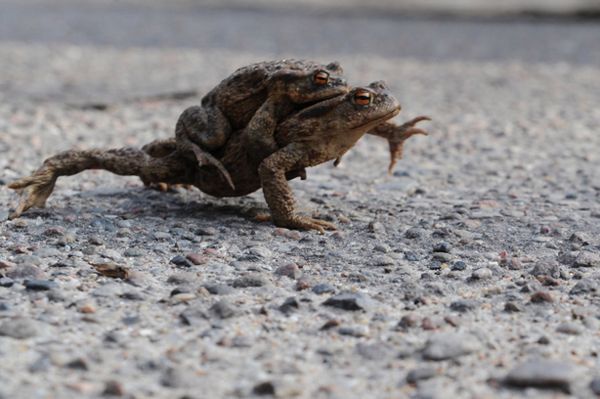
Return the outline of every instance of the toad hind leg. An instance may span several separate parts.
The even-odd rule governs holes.
[[[233,181],[229,173],[220,161],[215,158],[209,151],[218,149],[223,146],[230,135],[231,129],[226,119],[217,108],[212,110],[213,117],[209,117],[205,109],[199,106],[193,106],[186,109],[179,118],[176,124],[175,133],[177,147],[183,155],[192,151],[199,166],[211,166],[215,167],[233,190],[236,190]]]
[[[299,145],[295,144],[291,144],[276,152],[264,160],[259,167],[259,173],[265,199],[271,211],[273,222],[278,226],[306,230],[316,230],[323,235],[325,230],[336,230],[336,226],[326,221],[298,215],[295,212],[295,204],[293,194],[286,180],[286,171],[303,169],[304,166],[310,166],[301,163],[306,153],[304,149]]]
[[[21,195],[20,201],[14,212],[8,217],[12,219],[18,217],[25,211],[33,207],[44,207],[47,199],[53,190],[58,177],[73,175],[89,169],[100,169],[107,170],[119,175],[137,175],[146,183],[160,182],[179,183],[193,183],[193,177],[190,173],[189,165],[181,160],[177,153],[161,158],[153,158],[143,151],[138,149],[126,147],[121,149],[101,150],[97,149],[89,150],[71,150],[60,153],[45,160],[43,165],[32,175],[18,180],[10,184],[9,188],[20,191]]]

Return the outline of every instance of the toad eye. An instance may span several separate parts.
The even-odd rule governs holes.
[[[316,72],[313,78],[314,83],[318,85],[324,85],[328,83],[329,81],[329,75],[327,72],[323,71],[319,71],[317,72]]]
[[[354,102],[359,105],[368,105],[371,103],[372,95],[369,91],[363,90],[358,90],[354,95]]]

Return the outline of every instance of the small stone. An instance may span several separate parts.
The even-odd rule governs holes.
[[[363,310],[367,310],[370,306],[370,298],[362,294],[358,293],[343,293],[336,295],[329,298],[323,303],[323,305],[351,311]]]
[[[219,232],[216,228],[208,226],[209,227],[202,227],[198,228],[195,232],[196,235],[207,236],[217,235]]]
[[[96,312],[96,308],[91,304],[85,304],[81,306],[80,306],[78,310],[80,313],[87,314],[91,314]]]
[[[378,266],[392,266],[396,263],[394,259],[388,255],[381,255],[373,258],[372,263],[373,265]]]
[[[531,275],[536,276],[550,276],[556,278],[560,277],[560,268],[557,262],[538,262],[531,271]]]
[[[575,232],[568,238],[569,242],[577,244],[583,246],[591,244],[591,240],[586,233],[580,232]]]
[[[6,277],[10,278],[14,280],[27,279],[42,279],[44,276],[44,274],[40,268],[33,265],[29,265],[21,264],[10,269],[4,273]]]
[[[127,257],[140,257],[145,255],[147,253],[146,252],[138,248],[128,248],[124,251],[123,255]]]
[[[590,383],[590,388],[595,395],[600,396],[600,377],[594,377]]]
[[[123,396],[125,393],[125,391],[122,384],[119,382],[115,380],[110,380],[105,382],[104,389],[102,393],[102,396]]]
[[[296,279],[299,277],[301,273],[299,267],[294,263],[290,263],[285,265],[284,265],[277,268],[275,272],[276,275],[281,276],[287,277],[291,279]]]
[[[579,295],[597,291],[598,290],[598,286],[596,282],[590,279],[582,279],[570,290],[569,294],[572,295]]]
[[[407,251],[405,252],[404,253],[405,259],[412,262],[417,261],[418,261],[422,258],[416,252],[412,251]]]
[[[460,260],[457,260],[452,264],[451,269],[453,271],[462,271],[466,269],[466,267],[467,267],[465,262]]]
[[[406,378],[406,382],[410,384],[414,384],[421,380],[425,380],[434,377],[437,373],[435,369],[430,367],[421,367],[419,368],[413,369],[407,373]]]
[[[434,252],[432,256],[433,259],[441,262],[448,263],[452,260],[452,255],[448,253],[444,252]]]
[[[463,313],[469,311],[476,309],[479,305],[478,301],[467,299],[461,299],[456,301],[455,301],[450,304],[450,308],[451,310]]]
[[[239,260],[254,261],[258,261],[273,256],[270,250],[262,246],[255,246],[248,249],[245,253]]]
[[[474,280],[486,280],[492,278],[493,274],[491,270],[488,268],[483,267],[485,268],[480,268],[476,270],[475,269],[470,277]]]
[[[538,344],[543,345],[549,345],[550,343],[550,339],[546,336],[541,336],[537,341]]]
[[[276,392],[275,387],[272,382],[263,382],[254,386],[252,391],[254,395],[263,396],[274,396]]]
[[[337,332],[341,335],[349,336],[358,338],[365,337],[368,335],[368,327],[366,326],[361,325],[359,326],[346,326],[340,327]]]
[[[196,253],[190,253],[186,255],[187,260],[189,260],[192,264],[196,265],[200,265],[205,264],[208,262],[208,257],[204,255]]]
[[[192,305],[186,309],[182,312],[181,312],[179,316],[183,323],[190,326],[194,327],[198,327],[207,324],[208,315],[204,308]]]
[[[59,237],[65,234],[65,230],[64,227],[58,226],[54,226],[46,229],[43,233],[44,235],[52,237]]]
[[[233,281],[232,286],[236,288],[259,287],[265,286],[269,282],[262,276],[257,274],[248,275],[244,276],[238,278]]]
[[[17,339],[25,339],[30,338],[37,335],[38,331],[37,324],[33,321],[29,319],[22,318],[13,319],[4,321],[0,326],[0,336],[4,336],[11,337]]]
[[[81,358],[77,358],[77,359],[72,360],[65,364],[64,366],[71,369],[85,371],[89,370],[88,364],[85,360]]]
[[[232,293],[233,289],[229,286],[224,284],[214,283],[208,283],[203,286],[210,294],[215,295],[228,295]]]
[[[211,314],[221,319],[225,319],[230,318],[236,315],[236,311],[229,302],[224,300],[220,300],[211,306],[209,310]]]
[[[424,359],[438,361],[452,359],[460,357],[471,353],[479,349],[480,345],[478,339],[474,336],[470,334],[456,333],[439,333],[430,337],[423,350]]]
[[[504,307],[504,311],[509,312],[519,312],[523,311],[523,307],[515,302],[509,301],[507,302],[506,302]]]
[[[548,389],[557,389],[569,394],[571,390],[571,385],[575,379],[575,370],[569,363],[544,359],[533,359],[525,362],[512,369],[505,378],[504,382],[508,385],[523,388],[528,387],[532,387]]]
[[[338,320],[332,319],[327,321],[321,326],[320,330],[328,330],[332,328],[336,327],[340,325],[340,323]]]
[[[393,348],[389,345],[382,342],[377,342],[370,344],[359,342],[356,346],[356,352],[363,358],[369,360],[382,360],[387,358],[393,352]]]
[[[328,293],[334,293],[336,289],[332,286],[326,283],[321,283],[314,286],[313,286],[312,290],[315,294],[320,295]]]
[[[88,238],[88,243],[92,245],[99,246],[106,244],[102,237],[95,235],[93,235]]]
[[[583,328],[579,325],[575,323],[569,322],[564,322],[557,327],[556,331],[562,333],[572,335],[581,335],[583,331]]]
[[[448,242],[444,241],[440,241],[433,246],[433,250],[434,254],[436,252],[450,253],[452,248],[452,247]]]
[[[553,297],[552,296],[549,292],[545,291],[537,291],[531,295],[530,301],[533,303],[550,303],[554,301]]]
[[[119,296],[121,298],[134,301],[141,301],[145,299],[145,296],[141,292],[133,290],[132,290],[121,293]]]
[[[48,280],[27,280],[23,283],[27,290],[34,291],[47,291],[58,288],[58,284],[56,282]]]
[[[407,230],[404,234],[405,237],[409,239],[416,239],[422,237],[426,234],[426,232],[423,228],[412,227]]]
[[[164,232],[160,232],[154,232],[153,237],[154,235],[155,240],[162,241],[166,241],[172,239],[172,235],[170,233]]]
[[[192,267],[193,265],[187,258],[181,255],[177,255],[170,260],[170,264],[171,263],[179,267]]]
[[[3,287],[8,288],[14,285],[14,280],[10,278],[6,277],[0,277],[0,287]]]
[[[284,301],[282,305],[279,306],[279,310],[284,313],[289,313],[298,309],[299,307],[299,303],[296,298],[292,297],[289,297]]]
[[[600,254],[588,251],[581,251],[574,261],[574,266],[579,267],[600,267]]]
[[[301,277],[297,280],[295,289],[298,291],[306,290],[307,289],[311,287],[310,280],[306,277]]]
[[[418,325],[419,319],[416,315],[412,314],[409,314],[402,316],[401,320],[398,323],[397,327],[401,329],[407,329],[415,327]]]
[[[180,285],[189,283],[193,281],[197,278],[196,274],[189,272],[178,272],[169,276],[167,280],[167,283]]]

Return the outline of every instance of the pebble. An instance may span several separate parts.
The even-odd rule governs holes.
[[[195,273],[182,271],[183,272],[177,272],[170,275],[167,279],[167,283],[180,285],[189,283],[194,281],[197,277]]]
[[[14,285],[14,281],[12,278],[6,277],[0,277],[0,287],[3,287],[8,288]]]
[[[351,311],[366,310],[370,309],[370,298],[365,295],[358,293],[343,293],[336,295],[329,298],[323,303],[323,305]]]
[[[420,368],[413,369],[408,372],[406,376],[406,382],[410,384],[414,384],[419,381],[429,379],[437,375],[437,371],[431,367],[418,367]]]
[[[34,291],[47,291],[58,288],[58,284],[56,282],[48,280],[27,280],[23,283],[27,290]]]
[[[29,265],[21,264],[7,270],[4,274],[5,276],[14,280],[25,279],[42,279],[44,276],[44,274],[40,268],[33,265]]]
[[[452,247],[448,242],[444,241],[440,241],[433,246],[433,251],[434,253],[438,252],[445,253],[450,253],[452,248]]]
[[[279,267],[274,271],[275,275],[287,277],[294,280],[298,278],[301,274],[301,272],[298,266],[294,263],[290,263]]]
[[[147,253],[146,252],[138,248],[128,248],[124,251],[123,255],[127,257],[140,257],[145,255]]]
[[[190,306],[181,312],[179,316],[183,323],[190,326],[195,327],[203,326],[208,324],[207,322],[208,316],[203,306],[199,306],[198,304],[190,304]]]
[[[590,279],[582,279],[574,285],[572,289],[569,292],[570,295],[579,295],[598,291],[598,284],[594,281]]]
[[[532,387],[548,389],[557,389],[569,394],[571,390],[571,385],[575,379],[575,371],[571,364],[560,361],[544,359],[531,359],[517,366],[510,371],[505,378],[504,382],[508,385],[523,388],[528,387]]]
[[[530,300],[533,303],[549,303],[554,302],[554,300],[552,296],[549,292],[545,291],[537,291],[531,295]]]
[[[579,267],[596,267],[594,268],[600,267],[600,254],[588,251],[581,251],[574,261],[574,266]]]
[[[404,315],[400,320],[397,325],[397,328],[403,329],[407,329],[415,327],[419,324],[419,319],[416,315],[412,314],[407,314],[409,315]]]
[[[320,295],[329,293],[333,293],[335,292],[335,288],[331,285],[326,283],[320,283],[313,286],[312,291],[316,294]]]
[[[338,328],[338,333],[341,335],[354,337],[359,338],[368,336],[369,331],[367,326],[359,325],[361,326],[343,326]]]
[[[449,263],[452,259],[452,255],[448,253],[444,252],[434,252],[432,256],[432,258],[441,262]]]
[[[196,235],[205,236],[212,236],[217,235],[220,233],[219,232],[216,228],[209,226],[205,227],[201,227],[197,229],[196,229],[195,233]]]
[[[530,274],[534,276],[550,276],[556,278],[560,277],[560,266],[555,262],[541,262],[537,263],[531,271]]]
[[[515,302],[509,301],[507,302],[506,302],[504,307],[504,311],[509,312],[519,312],[523,311],[523,307],[519,304]]]
[[[298,300],[294,297],[289,297],[279,306],[279,310],[284,313],[290,313],[298,309],[300,305],[299,304]]]
[[[600,396],[600,377],[594,377],[590,383],[590,388],[595,395]]]
[[[33,337],[38,334],[38,330],[37,323],[29,319],[21,318],[12,319],[6,320],[0,324],[0,336],[4,336],[11,337],[17,339],[25,339]]]
[[[192,264],[197,265],[202,265],[207,263],[208,261],[208,257],[204,255],[196,253],[190,253],[186,255],[187,260],[189,260]]]
[[[262,382],[258,384],[253,387],[252,392],[254,395],[261,396],[275,396],[276,393],[274,384],[272,382],[268,381],[266,382]]]
[[[208,283],[202,286],[211,294],[216,295],[228,295],[232,293],[233,292],[233,288],[225,284],[215,283]]]
[[[125,395],[125,391],[123,385],[119,382],[115,380],[110,380],[105,382],[103,391],[102,392],[102,396],[123,396]]]
[[[476,280],[484,280],[491,279],[493,275],[492,271],[488,268],[483,267],[485,268],[481,268],[474,270],[471,276],[471,279]]]
[[[259,287],[264,286],[268,284],[267,280],[262,276],[257,274],[252,274],[244,276],[238,278],[233,281],[232,286],[236,288]]]
[[[581,325],[571,322],[564,322],[559,325],[556,330],[558,332],[571,335],[581,335],[584,330]]]
[[[230,318],[235,316],[237,312],[233,306],[229,302],[224,300],[220,300],[211,306],[209,310],[211,314],[221,319],[225,319]]]
[[[382,360],[387,358],[393,353],[393,349],[390,345],[383,342],[378,342],[367,344],[368,343],[359,342],[355,348],[357,353],[363,358],[369,360]]]
[[[426,343],[423,352],[423,357],[427,360],[439,361],[443,360],[454,359],[474,352],[478,350],[480,346],[478,339],[474,335],[463,333],[452,333],[440,333],[432,335]]]
[[[179,267],[192,267],[193,265],[187,258],[181,255],[176,255],[175,257],[171,258],[170,263],[171,263]]]
[[[405,237],[409,239],[417,239],[425,236],[426,234],[426,230],[416,227],[412,227],[407,230],[404,234]]]
[[[452,263],[451,270],[454,271],[461,271],[465,270],[467,266],[465,262],[460,260],[458,260]]]
[[[469,299],[461,299],[456,301],[455,301],[450,304],[450,308],[451,310],[463,313],[469,311],[476,309],[479,305],[477,301]]]

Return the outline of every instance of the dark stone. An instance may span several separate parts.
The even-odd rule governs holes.
[[[102,396],[122,396],[126,393],[125,392],[123,385],[119,382],[115,380],[110,380],[105,382],[104,391],[103,389]]]
[[[177,255],[171,259],[170,262],[171,263],[179,267],[192,267],[193,265],[187,258],[181,255]]]
[[[370,298],[364,295],[357,293],[343,293],[336,295],[329,298],[323,303],[323,305],[351,311],[363,310],[367,310],[370,306],[369,307]]]
[[[135,301],[141,301],[145,299],[144,295],[141,293],[137,291],[128,291],[119,295],[119,297],[125,299]]]
[[[220,300],[211,306],[209,310],[212,314],[221,319],[230,318],[236,315],[236,310],[232,307],[230,303],[224,300]]]
[[[523,309],[523,307],[515,302],[509,301],[507,302],[506,302],[504,307],[504,311],[509,312],[521,312]]]
[[[272,396],[275,395],[275,388],[272,382],[263,382],[258,384],[253,387],[253,394],[261,396],[265,396],[270,395]]]
[[[10,278],[6,277],[0,277],[0,287],[3,287],[8,288],[14,285],[14,280]]]
[[[576,283],[575,285],[569,292],[570,295],[579,295],[597,291],[598,290],[598,286],[596,282],[592,280],[588,279],[583,279]]]
[[[563,362],[545,359],[534,359],[525,362],[512,369],[504,379],[505,384],[521,388],[532,387],[548,389],[556,389],[567,393],[571,393],[571,386],[575,378],[574,374],[575,370],[570,364]]]
[[[452,265],[451,270],[456,271],[461,271],[465,270],[467,266],[465,262],[460,260],[456,260]]]
[[[440,361],[457,358],[471,353],[479,349],[480,345],[476,337],[470,334],[454,333],[439,333],[430,337],[423,350],[423,357],[428,360]]]
[[[58,284],[56,282],[48,280],[25,280],[24,285],[25,286],[27,290],[34,291],[47,291],[58,288]]]
[[[454,311],[460,312],[464,312],[471,311],[478,307],[479,305],[478,301],[467,299],[462,299],[455,301],[450,304],[450,309]]]
[[[207,236],[217,235],[219,232],[216,228],[212,227],[200,227],[202,228],[198,228],[195,232],[196,235]]]
[[[206,320],[209,318],[204,308],[197,306],[191,306],[181,312],[179,316],[183,323],[190,326],[197,327],[206,324]]]
[[[292,263],[284,265],[276,269],[275,274],[279,276],[283,276],[287,277],[291,279],[297,279],[300,275],[301,274],[300,270],[296,264],[295,263]]]
[[[560,277],[560,268],[558,263],[552,262],[541,262],[537,263],[531,271],[532,276],[550,276],[556,278]]]
[[[452,248],[452,247],[448,242],[444,241],[440,241],[433,246],[433,252],[436,253],[434,252],[450,253]]]
[[[420,256],[415,252],[411,251],[406,251],[404,254],[406,260],[411,261],[418,261],[420,260]]]
[[[554,300],[552,296],[549,292],[543,291],[538,291],[532,294],[530,299],[532,303],[550,303],[554,301]]]
[[[182,286],[178,286],[173,289],[170,293],[170,297],[183,293],[191,293],[192,291],[191,287],[184,285]]]
[[[434,377],[437,373],[435,369],[430,367],[421,367],[412,370],[407,373],[406,378],[407,383],[414,384],[421,380],[425,380]]]
[[[316,284],[312,289],[312,291],[316,294],[320,295],[328,293],[334,293],[336,289],[332,286],[328,284],[324,283],[319,283],[321,284]]]
[[[263,276],[259,275],[249,275],[243,276],[238,278],[233,281],[233,287],[238,288],[257,287],[261,287],[267,284],[267,280]]]
[[[415,327],[418,325],[419,319],[418,317],[412,314],[403,315],[397,326],[398,328],[403,329],[407,329]]]
[[[203,286],[209,293],[210,293],[214,295],[228,295],[232,293],[233,289],[229,286],[224,284],[214,283],[208,283]]]
[[[426,231],[422,228],[413,227],[409,229],[405,232],[404,236],[409,239],[416,239],[421,237],[425,235]]]
[[[594,377],[590,383],[590,388],[595,395],[600,396],[600,377]]]
[[[298,309],[299,307],[299,303],[296,298],[292,297],[289,297],[284,301],[282,305],[279,306],[279,310],[284,313],[289,313]]]
[[[80,358],[77,358],[65,364],[65,367],[76,370],[87,371],[89,368],[87,363],[84,359]]]

